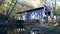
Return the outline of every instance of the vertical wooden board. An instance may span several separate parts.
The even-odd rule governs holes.
[[[38,20],[42,18],[43,10],[41,9],[33,11],[32,11],[21,13],[22,20],[32,20],[37,19],[35,20],[39,19]]]

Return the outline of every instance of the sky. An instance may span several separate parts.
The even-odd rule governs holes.
[[[60,0],[56,2],[58,3],[57,4],[60,6]]]
[[[60,0],[56,0],[57,5],[59,5],[60,7]],[[55,2],[55,0],[52,1]]]
[[[36,8],[37,7],[40,5],[41,5],[39,0],[28,0],[30,1],[27,0],[19,0],[19,2],[22,1],[21,2],[30,6],[32,6]]]
[[[57,0],[57,3],[60,7],[60,0]]]
[[[39,7],[37,6],[41,5],[40,1],[38,0],[32,0],[34,1],[30,0],[29,1],[27,0],[19,0],[29,5],[30,6]],[[57,1],[57,5],[59,5],[60,7],[60,0],[56,0]],[[46,0],[48,1],[48,4],[50,4],[50,0]],[[55,0],[52,0],[52,1],[54,4]]]
[[[30,1],[30,5],[31,3],[34,7],[38,7],[39,3],[39,0],[34,0],[36,1]],[[56,4],[60,6],[60,0],[56,0],[56,3]],[[55,0],[52,0],[53,4],[55,1]],[[50,0],[46,0],[49,1],[50,4]],[[33,2],[34,2],[34,3],[33,4]]]
[[[39,0],[35,0],[33,1],[29,1],[27,2],[35,7],[39,7],[37,6],[41,5]]]
[[[60,1],[60,0],[57,0],[59,1]]]

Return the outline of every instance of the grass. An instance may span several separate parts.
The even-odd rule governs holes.
[[[60,27],[48,26],[43,26],[41,27],[47,30],[51,33],[53,33],[59,30],[60,30]]]

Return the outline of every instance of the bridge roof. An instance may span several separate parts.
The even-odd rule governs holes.
[[[16,13],[18,14],[26,12],[29,12],[39,10],[44,9],[44,7],[39,7],[41,8],[37,8],[25,11],[20,12]]]

